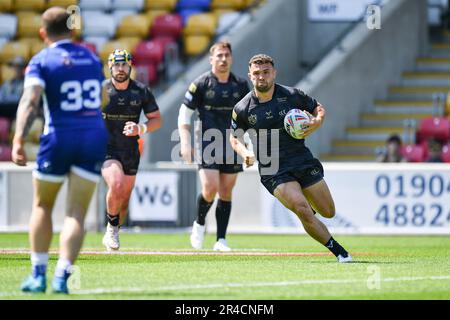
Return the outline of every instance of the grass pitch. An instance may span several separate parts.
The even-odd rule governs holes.
[[[166,234],[143,234],[121,233],[122,248],[119,253],[107,254],[101,244],[102,234],[87,234],[81,255],[76,264],[77,268],[71,279],[71,296],[51,295],[50,283],[58,255],[51,254],[48,273],[48,288],[46,294],[24,294],[19,289],[20,284],[30,271],[27,234],[0,234],[0,299],[127,299],[216,300],[334,299],[450,299],[450,237],[440,236],[431,237],[339,236],[334,237],[353,254],[354,264],[339,264],[327,249],[304,235],[251,235],[231,234],[227,238],[234,251],[230,253],[217,253],[210,250],[215,242],[213,234],[205,237],[205,250],[195,251],[190,248],[188,233]],[[52,243],[52,252],[56,252],[58,239],[56,235]]]

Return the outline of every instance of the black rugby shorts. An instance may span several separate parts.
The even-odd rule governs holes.
[[[274,191],[278,185],[289,182],[293,181],[297,181],[300,185],[302,189],[313,185],[324,179],[324,172],[323,167],[318,159],[313,158],[307,162],[298,167],[280,168],[275,175],[261,175],[261,182],[268,191],[273,195]]]
[[[111,159],[119,161],[121,163],[125,175],[136,175],[138,170],[140,159],[140,155],[138,147],[129,148],[131,147],[121,149],[114,147],[108,146],[106,155],[105,160],[111,160]]]

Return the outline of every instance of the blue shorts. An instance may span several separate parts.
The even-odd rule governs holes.
[[[40,139],[40,148],[37,157],[37,167],[32,174],[36,179],[53,182],[62,182],[67,174],[71,171],[85,179],[97,182],[100,178],[100,173],[103,161],[105,159],[108,134],[105,128],[100,128],[86,129],[85,131],[79,130],[74,130],[60,131],[42,135]]]

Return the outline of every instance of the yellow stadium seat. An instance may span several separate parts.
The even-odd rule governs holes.
[[[42,41],[39,43],[35,43],[31,44],[30,51],[31,56],[33,56],[40,52],[42,50],[48,46],[43,42]]]
[[[29,12],[27,13],[23,12],[19,14],[17,14],[18,18],[18,29],[17,33],[18,37],[34,37],[38,36],[40,27],[41,27],[41,15],[33,12]]]
[[[216,27],[217,25],[217,21],[216,16],[212,13],[203,13],[199,14],[195,14],[190,16],[187,21],[185,28],[183,30],[184,35],[207,35],[211,36],[215,34]]]
[[[1,66],[0,75],[1,73],[1,80],[0,82],[3,83],[3,82],[11,79],[14,77],[15,73],[13,69],[5,63],[4,62]]]
[[[131,48],[131,50],[129,50],[130,53],[134,51],[134,49],[137,45],[142,39],[141,37],[119,37],[121,38],[117,38],[117,41],[124,43],[127,48]]]
[[[116,32],[116,37],[131,36],[137,36],[142,38],[146,36],[149,32],[150,24],[150,20],[148,16],[144,14],[139,14],[137,15],[133,15],[125,16],[122,20]]]
[[[235,12],[235,10],[229,9],[216,9],[211,12],[215,15],[217,21],[219,21],[220,17],[224,14],[232,12]]]
[[[76,5],[78,4],[78,0],[48,0],[47,4],[47,8],[53,7],[54,6],[58,6],[66,8],[72,5]]]
[[[36,11],[16,11],[15,14],[17,16],[18,20],[23,20],[27,18],[31,17],[39,13],[35,12]]]
[[[212,0],[211,5],[212,10],[217,9],[232,9],[239,10],[245,7],[247,5],[246,4],[245,0]]]
[[[1,0],[0,3],[0,12],[7,12],[12,11],[13,7],[13,0]]]
[[[144,13],[147,17],[149,21],[149,29],[150,29],[153,23],[154,19],[158,16],[163,15],[169,13],[169,11],[167,10],[149,10]]]
[[[106,42],[103,46],[99,54],[99,56],[101,60],[104,64],[107,64],[107,60],[110,53],[111,53],[116,49],[125,49],[129,51],[131,54],[133,48],[131,42],[124,41],[120,41],[119,39],[115,40],[114,40]]]
[[[18,42],[24,43],[26,44],[31,48],[32,45],[40,43],[44,43],[43,42],[40,38],[34,37],[23,37],[16,40]]]
[[[41,50],[46,47],[46,45],[40,38],[30,37],[24,37],[26,38],[21,38],[16,41],[22,43],[27,44],[30,49],[30,57],[34,56],[37,53]]]
[[[189,56],[192,56],[197,55],[204,52],[208,47],[211,39],[211,37],[207,35],[185,35],[183,38],[184,48],[185,54]]]
[[[175,8],[177,1],[178,0],[145,0],[144,9],[147,10],[161,9],[164,10],[173,11]]]
[[[27,61],[29,60],[30,56],[30,48],[28,44],[24,42],[14,41],[13,42],[9,42],[4,44],[2,48],[0,50],[0,62],[1,62],[5,63],[17,56],[21,56],[22,57]]]
[[[15,0],[14,3],[14,11],[29,10],[39,11],[43,11],[46,7],[46,1],[44,0]]]
[[[244,4],[244,8],[246,8],[254,4],[255,3],[257,3],[257,7],[265,4],[266,0],[243,0]]]

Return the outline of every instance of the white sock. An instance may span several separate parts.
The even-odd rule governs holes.
[[[47,252],[31,252],[31,260],[32,266],[41,265],[47,266],[48,264],[49,256]]]
[[[68,259],[63,258],[59,258],[55,269],[55,276],[58,277],[63,277],[65,272],[70,272],[70,271],[72,264]]]

